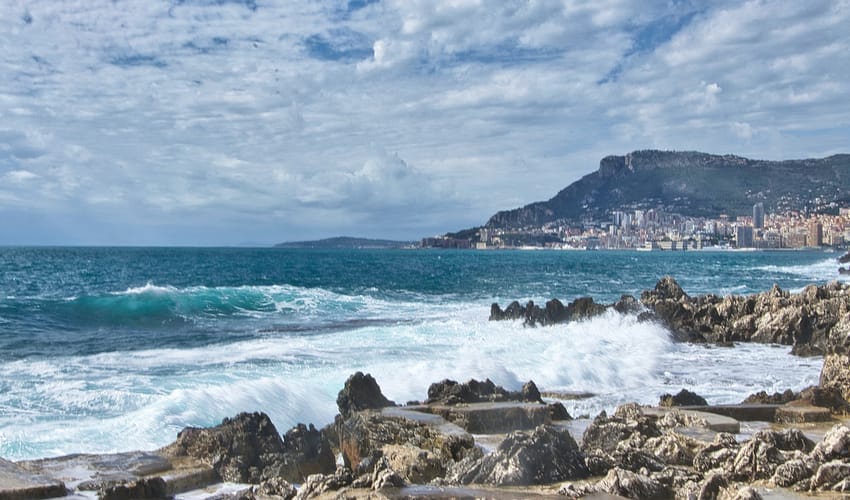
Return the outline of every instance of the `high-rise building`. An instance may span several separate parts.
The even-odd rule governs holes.
[[[757,229],[764,228],[764,206],[762,202],[758,202],[753,207],[753,227]]]
[[[823,228],[821,222],[814,220],[809,223],[808,229],[807,242],[807,246],[812,247],[819,247],[823,245]]]
[[[751,248],[754,246],[753,237],[753,227],[748,225],[738,225],[736,228],[736,240],[737,248]]]

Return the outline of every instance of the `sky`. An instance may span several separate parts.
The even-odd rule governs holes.
[[[0,5],[0,245],[224,245],[261,244],[344,235],[412,240],[482,224],[495,212],[549,198],[578,178],[596,170],[602,157],[642,149],[693,150],[763,159],[821,157],[850,150],[850,1],[441,0],[1,0]]]

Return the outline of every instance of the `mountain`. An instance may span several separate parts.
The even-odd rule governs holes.
[[[623,156],[609,156],[602,159],[598,170],[569,185],[547,201],[532,203],[520,208],[498,212],[485,224],[487,228],[515,229],[560,220],[579,222],[591,220],[609,220],[614,210],[654,209],[696,217],[716,217],[721,214],[738,215],[751,214],[754,203],[764,202],[765,211],[783,212],[789,210],[821,210],[833,203],[850,204],[850,155],[842,154],[820,159],[776,161],[755,160],[732,155],[715,155],[698,152],[685,152],[647,150],[633,152]]]
[[[413,242],[347,237],[343,236],[311,241],[307,241],[285,242],[274,245],[275,248],[302,249],[379,249],[404,248],[412,246]]]

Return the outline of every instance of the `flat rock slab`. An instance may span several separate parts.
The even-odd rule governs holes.
[[[169,495],[203,487],[218,481],[215,473],[211,466],[187,457],[181,457],[170,459],[155,453],[143,452],[128,452],[112,454],[81,454],[22,462],[15,465],[20,469],[36,476],[50,478],[54,481],[60,481],[71,490],[79,494],[92,494],[105,487],[145,478],[160,477],[164,480]],[[7,499],[0,494],[0,500]]]
[[[738,421],[757,421],[774,422],[777,409],[782,405],[774,404],[732,404],[730,405],[683,406],[675,408],[682,410],[696,411],[721,415],[732,418]]]
[[[799,423],[822,422],[827,422],[832,420],[831,412],[826,408],[810,406],[785,405],[776,410],[775,422],[782,423]]]
[[[547,405],[536,403],[510,402],[489,402],[485,403],[475,403],[452,406],[442,405],[432,405],[417,407],[431,413],[436,414],[474,434],[498,434],[511,432],[517,430],[525,430],[532,429],[540,425],[551,423],[550,411]]]
[[[734,434],[740,433],[740,424],[738,420],[725,415],[700,411],[684,409],[686,407],[643,407],[644,414],[661,416],[665,413],[676,410],[686,415],[703,419],[708,423],[708,429],[717,432],[724,432]]]
[[[12,462],[0,458],[0,500],[18,500],[52,498],[67,496],[67,491],[63,482],[48,477],[42,474],[31,472]]]

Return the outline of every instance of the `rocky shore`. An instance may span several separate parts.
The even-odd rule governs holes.
[[[100,455],[78,455],[13,463],[0,459],[0,500],[61,497],[117,500],[140,498],[230,499],[385,498],[531,498],[732,499],[793,498],[815,495],[839,498],[850,491],[850,430],[846,418],[850,393],[850,289],[840,283],[809,287],[797,295],[777,289],[747,297],[690,297],[669,277],[639,299],[625,297],[609,307],[585,299],[566,305],[549,302],[546,307],[511,305],[504,311],[495,304],[490,319],[523,318],[532,325],[587,318],[611,308],[665,323],[679,339],[702,342],[758,341],[793,345],[797,354],[824,353],[820,384],[797,393],[755,394],[739,405],[715,405],[688,391],[660,396],[658,406],[621,405],[610,416],[604,412],[592,419],[574,420],[560,402],[544,397],[532,381],[517,391],[508,391],[489,380],[460,383],[449,379],[432,383],[422,401],[399,405],[385,397],[373,376],[357,372],[348,379],[336,398],[339,411],[334,422],[321,429],[302,423],[282,434],[264,413],[241,413],[213,428],[185,428],[170,445],[155,451]]]

